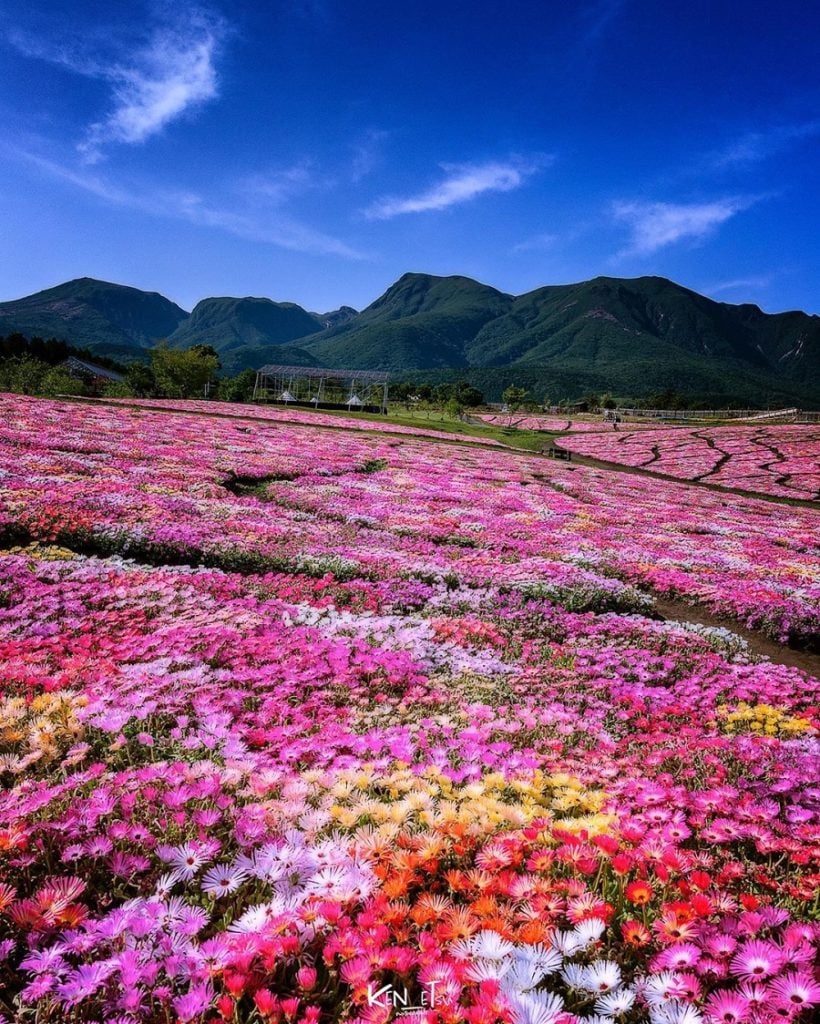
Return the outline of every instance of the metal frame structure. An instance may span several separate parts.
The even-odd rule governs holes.
[[[268,364],[257,371],[253,395],[253,401],[311,406],[315,408],[346,408],[350,411],[368,411],[387,412],[389,373],[381,371],[338,369]]]

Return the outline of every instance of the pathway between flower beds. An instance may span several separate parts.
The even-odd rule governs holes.
[[[675,427],[636,431],[629,427],[619,432],[579,436],[564,436],[555,443],[576,457],[594,460],[594,464],[682,480],[692,483],[720,487],[728,491],[794,501],[817,502],[820,497],[820,426],[790,424],[780,426],[692,428]]]

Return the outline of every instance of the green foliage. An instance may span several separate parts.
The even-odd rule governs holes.
[[[178,398],[201,397],[204,393],[206,386],[214,379],[218,364],[218,358],[200,347],[183,350],[170,349],[165,343],[161,343],[151,352],[151,366],[158,391],[163,397]]]
[[[26,355],[0,361],[0,391],[12,392],[33,395],[39,394],[42,382],[49,369],[48,365],[42,361]]]
[[[218,398],[230,402],[248,402],[252,400],[256,377],[256,371],[248,368],[232,377],[223,378],[219,381]]]
[[[510,412],[516,412],[522,407],[528,398],[528,394],[527,390],[515,385],[511,385],[502,392],[502,399]]]
[[[157,384],[152,367],[139,363],[133,363],[126,369],[125,383],[132,395],[139,398],[154,397],[158,392]]]
[[[447,402],[445,406],[445,410],[448,416],[452,419],[457,419],[464,413],[464,406],[455,397],[451,397]]]
[[[27,355],[0,360],[0,391],[52,397],[59,395],[82,395],[85,390],[82,382],[73,377],[61,366],[52,367],[42,360]]]
[[[55,397],[59,395],[80,395],[84,393],[85,389],[82,382],[74,377],[61,367],[54,367],[47,370],[43,376],[39,388],[39,394],[49,397]]]
[[[104,386],[102,390],[102,397],[116,398],[137,397],[129,385],[127,381],[111,381]]]

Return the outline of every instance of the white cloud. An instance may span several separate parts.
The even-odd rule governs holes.
[[[367,259],[366,255],[340,240],[278,213],[253,209],[234,209],[213,203],[193,192],[122,187],[101,174],[85,169],[76,169],[28,152],[16,151],[16,155],[49,177],[59,180],[88,193],[112,205],[136,209],[148,215],[178,220],[203,227],[214,228],[246,240],[271,245],[288,250],[315,255],[331,255],[354,260]]]
[[[788,147],[820,135],[820,120],[782,125],[762,131],[749,132],[737,139],[724,149],[712,155],[712,167],[721,168],[760,162]]]
[[[98,36],[86,41],[51,46],[47,41],[31,38],[18,31],[10,34],[10,41],[25,55],[48,61],[87,77],[109,82],[111,88],[110,111],[101,119],[91,124],[77,148],[88,162],[97,162],[111,143],[138,144],[161,132],[167,125],[188,111],[218,96],[218,81],[215,63],[221,44],[227,33],[227,25],[221,18],[199,7],[181,4],[174,11],[169,5],[156,8],[158,15],[147,36],[135,41],[132,33],[126,42],[121,31],[112,30],[107,38]]]
[[[703,289],[704,294],[711,295],[721,294],[728,291],[747,290],[760,290],[768,288],[772,282],[772,275],[762,275],[750,277],[728,280],[716,283]]]
[[[105,69],[105,75],[113,84],[114,109],[105,119],[92,125],[79,149],[91,160],[98,159],[104,146],[111,142],[140,143],[163,130],[165,126],[188,110],[218,96],[217,77],[214,63],[223,24],[194,10],[188,12],[175,26],[158,28],[144,48],[137,50],[127,62],[115,63]]]
[[[471,200],[486,192],[508,192],[521,187],[527,178],[550,162],[551,158],[541,157],[537,161],[525,162],[519,161],[493,162],[477,165],[462,165],[444,164],[440,165],[448,175],[443,181],[423,193],[405,198],[387,197],[376,202],[364,212],[368,219],[384,220],[403,214],[440,210]]]
[[[560,239],[557,234],[543,233],[521,241],[512,247],[511,253],[516,254],[538,251],[549,251],[555,248]]]
[[[389,133],[381,130],[370,130],[363,139],[352,146],[353,154],[350,167],[350,179],[353,183],[357,183],[362,179],[372,173],[381,160],[381,145],[388,137]]]
[[[633,201],[616,203],[613,208],[615,219],[630,226],[631,232],[630,244],[618,255],[647,255],[667,246],[683,240],[701,240],[711,234],[720,226],[736,214],[752,205],[757,198],[730,197],[709,202],[684,204],[674,203]]]
[[[313,190],[323,190],[331,188],[335,183],[333,179],[320,173],[312,160],[303,160],[288,167],[250,175],[239,182],[239,190],[248,195],[262,198],[274,205],[280,205],[292,198]]]

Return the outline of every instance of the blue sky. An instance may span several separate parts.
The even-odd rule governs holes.
[[[820,312],[820,8],[803,0],[718,1],[590,0],[586,2],[301,0],[199,5],[177,2],[0,0],[0,247],[0,299],[14,298],[83,274],[162,292],[188,309],[208,295],[265,295],[323,312],[344,303],[362,308],[406,270],[472,276],[511,293],[594,276],[660,274],[725,301]]]

